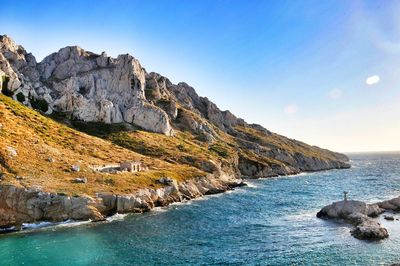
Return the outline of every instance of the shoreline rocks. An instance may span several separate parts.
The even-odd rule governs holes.
[[[390,215],[384,215],[384,218],[385,220],[394,221],[394,217]]]
[[[351,231],[351,234],[356,238],[362,240],[380,240],[389,237],[389,233],[375,218],[387,211],[399,211],[400,201],[400,197],[394,199],[373,204],[367,204],[361,201],[350,200],[338,201],[324,207],[317,213],[316,217],[323,219],[342,219],[348,223],[349,223],[355,226]],[[385,216],[385,219],[390,220],[394,220],[393,216]]]
[[[133,194],[119,195],[108,193],[99,193],[93,197],[86,196],[72,197],[64,195],[49,193],[34,189],[29,189],[21,188],[11,185],[0,185],[0,229],[2,232],[20,230],[22,223],[32,223],[44,221],[57,222],[62,222],[68,220],[81,220],[102,221],[108,216],[118,213],[139,213],[149,211],[155,207],[166,206],[172,203],[226,191],[244,185],[243,181],[234,177],[234,175],[228,175],[221,172],[220,176],[209,175],[205,177],[200,177],[180,183],[178,183],[174,180],[164,187],[156,189],[140,189]]]

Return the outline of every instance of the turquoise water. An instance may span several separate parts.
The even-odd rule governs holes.
[[[400,261],[400,221],[381,221],[389,230],[390,238],[379,242],[364,242],[353,238],[349,232],[350,228],[343,223],[320,220],[315,217],[316,212],[325,205],[340,199],[344,190],[349,191],[349,198],[364,200],[370,202],[394,197],[400,194],[400,154],[387,154],[351,155],[353,168],[346,170],[336,170],[286,177],[250,181],[250,186],[241,188],[234,191],[164,208],[142,215],[129,215],[122,220],[98,224],[88,224],[71,227],[52,227],[25,233],[0,235],[0,265],[203,265],[384,265]]]

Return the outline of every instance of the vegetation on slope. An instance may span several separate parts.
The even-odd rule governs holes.
[[[162,160],[145,156],[102,139],[85,134],[53,120],[1,94],[0,95],[0,171],[2,177],[1,184],[12,184],[25,187],[39,186],[46,191],[74,195],[87,194],[92,195],[98,192],[129,193],[139,188],[161,186],[155,181],[162,177],[168,176],[180,181],[204,175],[203,171],[185,164],[172,164]],[[96,172],[89,166],[120,162],[126,160],[142,161],[151,170],[142,172],[111,174]],[[76,178],[85,177],[89,180],[87,184],[78,184],[71,182]],[[71,170],[72,165],[79,165],[81,169],[78,173]],[[153,136],[162,136],[157,133]],[[11,151],[15,149],[16,155]],[[129,134],[121,132],[117,134]]]
[[[283,150],[292,155],[297,153],[309,157],[319,158],[327,160],[332,160],[334,161],[340,159],[339,154],[329,151],[313,146],[304,143],[296,140],[290,139],[280,135],[274,133],[266,134],[256,129],[248,127],[237,126],[235,129],[239,132],[243,134],[243,138],[246,140],[257,143],[265,147],[272,149],[279,149]]]
[[[116,124],[90,123],[66,120],[56,116],[52,119],[19,103],[0,93],[0,172],[3,176],[1,183],[27,187],[38,186],[47,191],[72,195],[88,194],[92,195],[98,192],[130,193],[139,188],[161,186],[156,182],[159,178],[167,176],[181,181],[215,172],[219,166],[229,171],[234,171],[240,157],[242,161],[252,164],[268,166],[272,169],[284,168],[287,163],[273,156],[267,156],[257,153],[257,144],[264,150],[282,150],[292,155],[299,154],[324,160],[337,160],[341,157],[334,153],[305,144],[273,133],[267,134],[254,128],[239,126],[235,127],[237,134],[231,135],[218,129],[214,125],[208,124],[216,134],[217,138],[211,142],[202,139],[194,132],[182,126],[175,130],[175,136],[171,137],[142,130],[129,124]],[[120,162],[125,160],[140,161],[151,170],[143,172],[110,174],[93,171],[91,166]],[[88,184],[75,184],[72,180],[84,177],[88,179]],[[79,165],[82,171],[76,172],[71,170],[72,165]],[[200,122],[208,123],[195,113],[191,114]],[[16,156],[11,155],[14,148],[18,152]]]

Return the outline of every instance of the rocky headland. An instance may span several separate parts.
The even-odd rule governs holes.
[[[351,234],[356,238],[363,240],[380,240],[389,237],[388,231],[378,222],[376,218],[383,213],[388,212],[396,212],[400,211],[400,196],[392,199],[372,204],[368,204],[362,201],[350,200],[346,200],[335,202],[322,208],[317,214],[317,218],[328,219],[340,219],[353,225],[355,227],[351,230]],[[384,218],[390,220],[394,220],[392,216],[389,215]]]
[[[104,53],[96,54],[75,46],[65,47],[37,62],[34,56],[4,34],[0,40],[0,228],[18,227],[25,222],[76,220],[101,220],[114,213],[138,212],[148,211],[156,206],[164,206],[170,203],[224,191],[243,184],[243,178],[263,178],[280,175],[297,174],[301,172],[349,168],[348,158],[344,155],[314,146],[276,134],[257,124],[249,124],[229,111],[222,111],[210,100],[197,94],[194,88],[183,82],[174,85],[168,78],[153,72],[147,72],[133,56],[126,54],[113,58]],[[93,166],[126,161],[141,161],[149,170],[137,173],[122,173],[112,174],[93,171]],[[71,165],[77,169],[71,172]]]
[[[167,185],[163,188],[153,189],[150,188],[137,190],[134,194],[122,194],[118,195],[110,193],[99,193],[94,196],[82,196],[76,197],[45,192],[34,188],[27,189],[9,185],[0,185],[0,223],[0,228],[4,228],[3,232],[14,231],[22,229],[22,223],[35,223],[41,221],[61,222],[68,220],[90,220],[94,222],[105,220],[106,217],[118,213],[140,213],[149,211],[155,207],[159,207],[166,206],[173,203],[222,192],[233,189],[236,187],[245,185],[242,180],[237,179],[227,176],[217,178],[209,176],[178,183],[173,180],[162,181]]]

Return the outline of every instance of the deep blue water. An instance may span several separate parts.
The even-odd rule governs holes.
[[[350,154],[353,167],[347,170],[334,170],[301,175],[249,181],[250,185],[227,193],[211,196],[184,204],[179,204],[145,214],[130,215],[121,220],[99,224],[89,224],[71,227],[52,227],[29,232],[4,235],[0,235],[0,265],[195,265],[385,265],[400,261],[400,221],[381,221],[389,230],[390,238],[376,243],[356,240],[349,233],[350,227],[340,222],[324,221],[315,217],[316,212],[323,206],[340,199],[344,190],[349,191],[349,198],[371,202],[390,198],[400,195],[400,153],[390,154]]]

